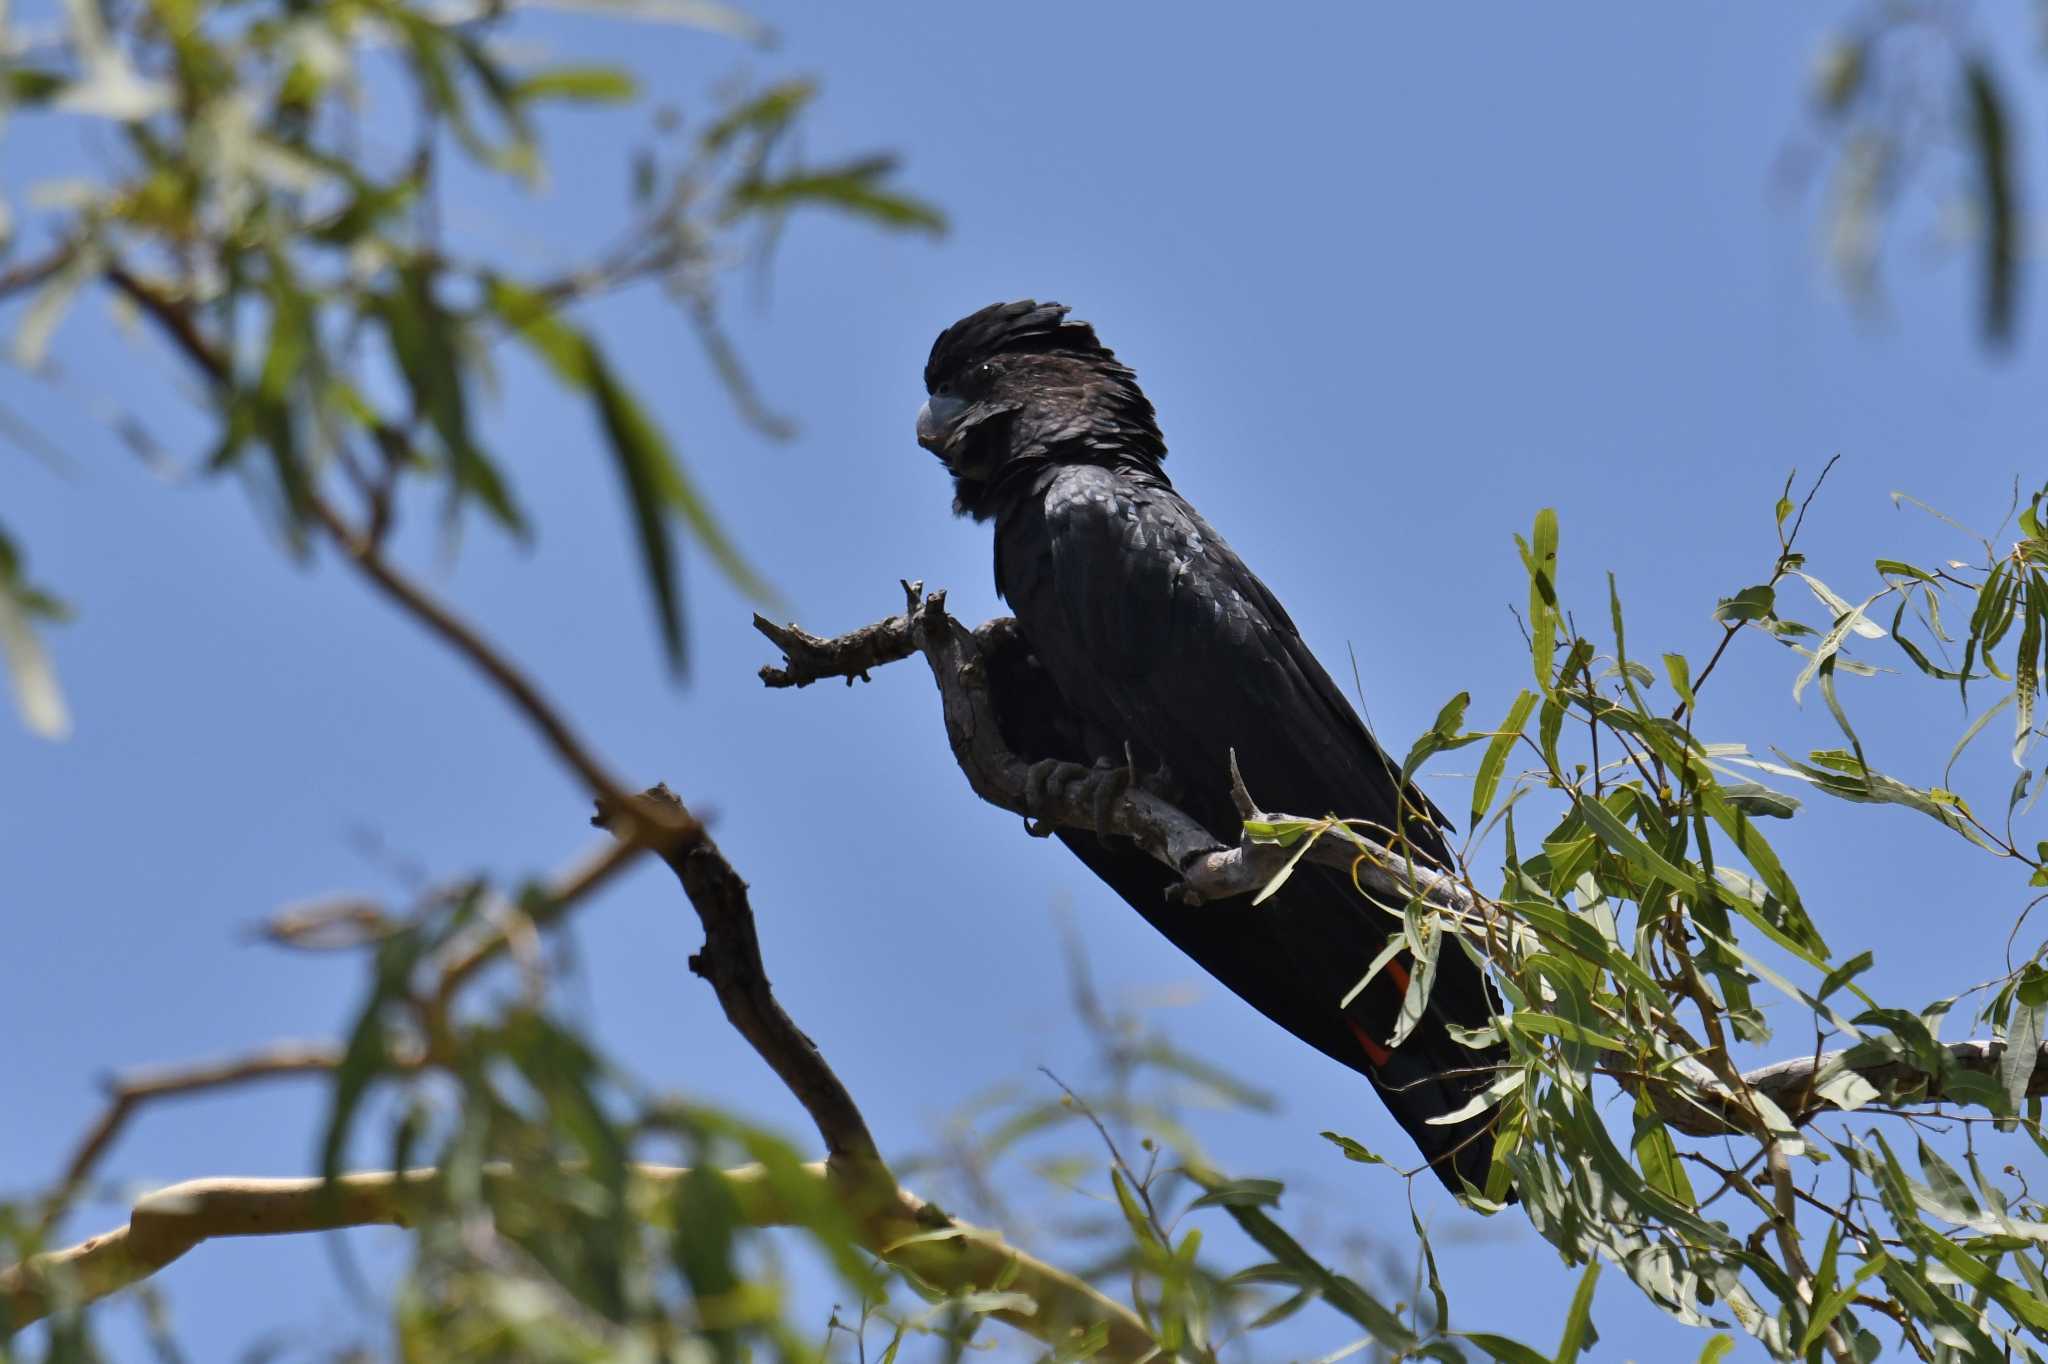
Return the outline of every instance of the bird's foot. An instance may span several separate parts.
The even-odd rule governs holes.
[[[1115,804],[1127,794],[1136,779],[1135,766],[1126,747],[1126,763],[1120,766],[1105,758],[1099,759],[1089,773],[1089,794],[1092,814],[1098,841],[1108,847],[1112,832],[1112,821]]]
[[[1089,780],[1093,774],[1092,769],[1053,757],[1031,764],[1027,770],[1025,796],[1026,811],[1024,816],[1026,832],[1034,838],[1048,837],[1057,826],[1048,818],[1064,796],[1067,786]]]

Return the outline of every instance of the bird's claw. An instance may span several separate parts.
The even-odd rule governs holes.
[[[1127,747],[1125,764],[1120,767],[1107,758],[1099,759],[1089,774],[1091,809],[1098,841],[1107,847],[1112,834],[1112,818],[1115,805],[1130,789],[1136,776]]]
[[[1069,786],[1074,782],[1088,780],[1092,775],[1091,769],[1062,759],[1049,758],[1031,764],[1027,770],[1025,786],[1025,827],[1028,834],[1036,838],[1049,837],[1057,826],[1049,817]]]

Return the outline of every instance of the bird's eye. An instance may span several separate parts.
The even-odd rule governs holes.
[[[991,382],[996,376],[997,370],[993,363],[984,363],[976,370],[976,377],[983,382]]]

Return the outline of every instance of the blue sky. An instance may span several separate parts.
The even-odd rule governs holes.
[[[766,5],[785,41],[764,55],[685,30],[536,22],[523,35],[563,53],[617,57],[688,114],[722,75],[823,74],[814,155],[887,146],[954,223],[939,244],[815,220],[793,226],[764,301],[739,289],[730,321],[769,398],[802,428],[773,446],[738,424],[681,322],[647,298],[589,313],[796,619],[818,631],[853,627],[898,607],[900,576],[947,587],[961,616],[994,614],[986,530],[950,518],[946,482],[909,434],[935,330],[987,301],[1029,295],[1072,303],[1134,367],[1160,411],[1177,483],[1275,589],[1333,672],[1355,647],[1372,723],[1397,751],[1461,688],[1488,722],[1526,681],[1526,652],[1506,609],[1526,592],[1510,538],[1545,504],[1562,516],[1564,592],[1598,618],[1610,569],[1631,612],[1633,653],[1709,649],[1713,600],[1765,575],[1774,549],[1768,510],[1787,471],[1844,456],[1807,526],[1810,566],[1849,597],[1870,591],[1872,557],[1964,557],[1969,545],[1886,499],[1901,488],[1988,530],[2047,429],[2033,345],[1997,364],[1975,344],[1970,262],[1908,233],[1892,255],[1887,309],[1861,317],[1826,279],[1811,207],[1777,193],[1772,170],[1805,121],[1808,68],[1836,7],[1215,7]],[[244,929],[282,904],[340,888],[402,893],[392,861],[513,875],[568,863],[589,841],[578,791],[492,695],[331,564],[289,568],[229,483],[165,483],[138,465],[94,413],[116,396],[141,410],[180,458],[204,447],[164,352],[124,338],[95,300],[59,334],[60,390],[0,370],[0,399],[67,452],[66,474],[0,450],[0,514],[80,618],[51,639],[77,722],[62,746],[0,724],[0,884],[10,948],[0,959],[0,1032],[15,1040],[0,1091],[0,1184],[46,1180],[97,1109],[96,1079],[111,1069],[233,1052],[274,1036],[333,1036],[355,1005],[356,967],[252,946]],[[695,669],[681,689],[663,674],[621,508],[591,425],[512,361],[492,423],[541,531],[529,553],[476,529],[452,565],[423,554],[420,569],[528,664],[619,769],[716,809],[720,842],[751,883],[775,985],[862,1101],[888,1152],[922,1147],[945,1112],[990,1081],[1079,1063],[1053,906],[1066,904],[1109,991],[1198,980],[1192,968],[1068,858],[972,798],[947,755],[928,678],[906,665],[858,688],[765,693],[749,607],[693,555],[687,588]],[[1873,989],[1912,1006],[1999,974],[2018,881],[1909,812],[1810,807],[1777,837],[1825,934],[1876,949]],[[803,1134],[807,1124],[682,966],[698,930],[664,873],[627,878],[577,920],[585,1018],[624,1062],[655,1083]],[[1365,1086],[1207,983],[1168,1021],[1181,1046],[1258,1077],[1286,1106],[1203,1129],[1223,1165],[1293,1178],[1289,1212],[1408,1236],[1400,1184],[1343,1162],[1315,1133],[1332,1126],[1391,1153],[1407,1147]],[[211,1245],[161,1277],[199,1359],[276,1329],[377,1336],[315,1243]],[[310,1084],[152,1110],[113,1151],[107,1171],[138,1186],[209,1173],[303,1173],[312,1160],[323,1096]],[[546,125],[557,174],[532,200],[454,203],[446,229],[539,266],[564,260],[625,202],[620,125],[578,114]],[[1467,1217],[1424,1189],[1459,1324],[1553,1339],[1574,1276],[1512,1215],[1459,1236]],[[1709,737],[1801,749],[1835,742],[1825,710],[1791,706],[1792,655],[1745,638],[1715,678]],[[1850,691],[1876,764],[1930,783],[1963,722],[1948,693],[1893,676]],[[1609,1279],[1598,1307],[1602,1358],[1687,1358],[1699,1344]],[[21,120],[9,126],[6,191],[78,169]],[[1289,1348],[1330,1350],[1350,1337],[1335,1317],[1310,1315]],[[1993,743],[1965,772],[1993,794],[2010,780]],[[124,1358],[139,1351],[131,1307],[106,1314]],[[107,1204],[78,1214],[81,1234],[112,1220]],[[2015,33],[2007,73],[2033,74]]]

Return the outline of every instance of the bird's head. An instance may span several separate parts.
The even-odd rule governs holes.
[[[1012,474],[1031,464],[1083,462],[1141,469],[1160,478],[1165,449],[1153,410],[1130,369],[1120,363],[1087,323],[1066,321],[1067,306],[1026,300],[988,306],[950,326],[936,339],[923,375],[929,397],[917,417],[917,442],[939,457],[956,479],[956,510],[982,519],[995,512],[993,492]]]

